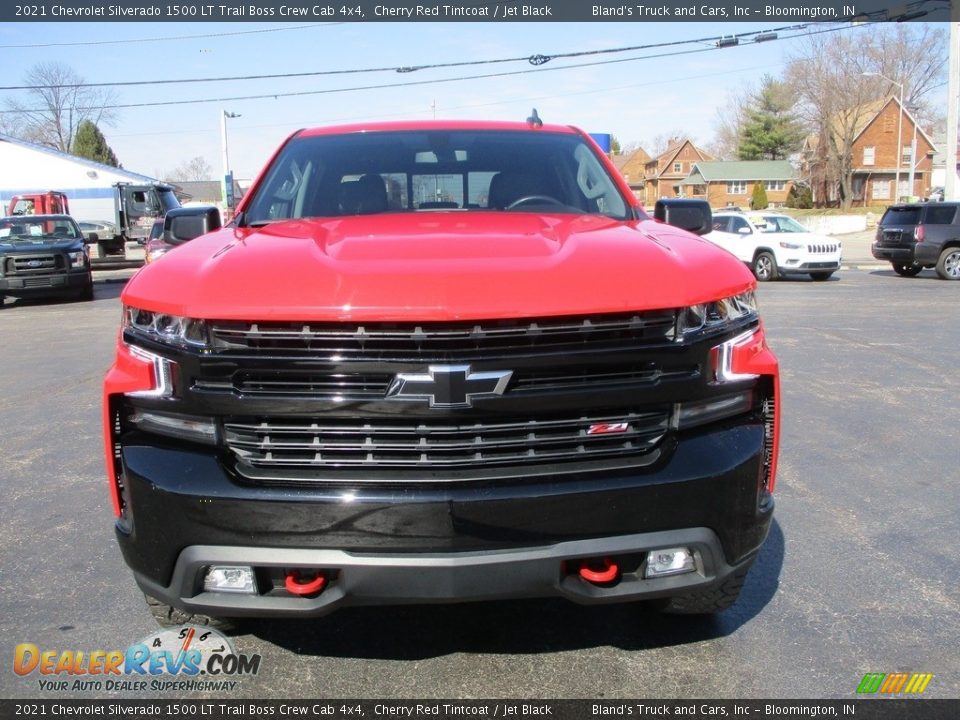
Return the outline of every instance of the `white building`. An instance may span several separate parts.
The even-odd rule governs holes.
[[[0,216],[5,214],[13,195],[59,191],[67,195],[71,213],[77,221],[115,220],[114,185],[119,182],[140,184],[156,182],[154,178],[74,156],[43,146],[0,134]]]

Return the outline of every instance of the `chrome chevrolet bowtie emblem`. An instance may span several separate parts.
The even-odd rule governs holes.
[[[470,365],[430,365],[426,374],[402,373],[396,375],[386,393],[386,397],[404,400],[428,400],[431,407],[444,408],[471,407],[473,399],[502,395],[512,375],[512,371],[471,372]]]

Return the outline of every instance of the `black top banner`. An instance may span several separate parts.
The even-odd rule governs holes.
[[[38,2],[4,3],[0,9],[0,22],[100,22],[105,21],[168,22],[229,21],[310,22],[523,22],[538,21],[578,22],[601,21],[648,22],[706,21],[713,22],[826,22],[947,21],[960,19],[959,3],[948,0],[915,0],[911,2],[892,2],[884,0],[671,0],[636,3],[613,0],[444,0],[419,2],[408,0],[341,0],[337,2],[318,2],[314,0],[233,0],[154,2],[147,0],[42,0]]]

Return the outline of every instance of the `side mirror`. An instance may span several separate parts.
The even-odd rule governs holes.
[[[702,236],[712,231],[712,214],[709,204],[705,200],[685,199],[663,199],[656,202],[654,213],[654,219]]]
[[[742,227],[737,230],[738,234],[743,235],[748,235],[752,234],[752,230],[748,227]]]
[[[178,245],[222,227],[219,211],[215,206],[202,207],[178,208],[167,212],[164,219],[163,241],[172,245]]]
[[[99,237],[97,233],[91,232],[83,235],[85,244],[95,244],[99,242]]]

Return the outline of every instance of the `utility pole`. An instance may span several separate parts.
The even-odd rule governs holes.
[[[232,198],[233,192],[232,178],[229,167],[226,120],[230,118],[237,118],[241,115],[221,109],[221,132],[223,169],[222,196],[225,209],[230,210],[233,206]]]
[[[960,100],[960,22],[950,22],[950,44],[948,56],[949,70],[947,101],[948,109],[944,199],[955,200],[959,198],[956,175],[956,163],[958,144],[958,100]]]

